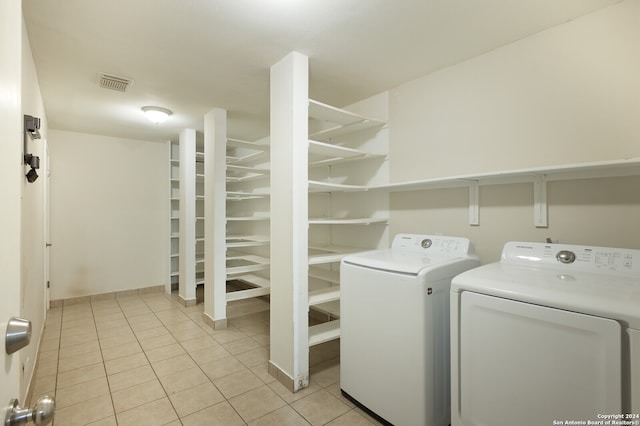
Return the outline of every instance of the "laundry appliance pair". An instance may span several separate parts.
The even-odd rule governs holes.
[[[566,421],[601,421],[625,419],[639,423],[640,403],[640,250],[635,250],[556,244],[510,242],[505,245],[499,262],[481,266],[470,242],[464,238],[429,235],[398,234],[390,249],[366,252],[346,257],[341,265],[341,389],[344,394],[386,422],[398,425],[530,426],[562,424]]]

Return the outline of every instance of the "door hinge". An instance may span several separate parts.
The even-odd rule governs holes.
[[[50,287],[50,281],[47,281],[47,289],[51,288]]]

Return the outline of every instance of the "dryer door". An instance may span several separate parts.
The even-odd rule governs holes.
[[[618,321],[468,292],[463,292],[461,296],[460,327],[460,408],[463,425],[492,426],[511,425],[532,426],[562,424],[567,420],[599,421],[598,414],[621,413],[621,327]]]

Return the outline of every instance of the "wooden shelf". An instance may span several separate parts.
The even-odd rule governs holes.
[[[308,275],[310,277],[326,281],[335,284],[340,284],[340,275],[339,271],[333,271],[328,269],[317,267],[310,267]]]
[[[228,138],[227,141],[227,148],[241,148],[250,151],[237,156],[235,153],[227,154],[226,163],[229,165],[256,162],[265,159],[268,155],[270,147],[267,143],[252,142]]]
[[[309,140],[309,167],[325,166],[342,163],[343,162],[368,159],[385,157],[385,155],[368,153],[363,151],[317,141]]]
[[[270,294],[270,283],[268,279],[252,274],[245,274],[233,278],[234,280],[238,280],[250,285],[254,286],[254,288],[229,292],[226,293],[226,300],[228,301],[241,300]]]
[[[323,303],[316,304],[309,307],[317,312],[323,313],[331,318],[336,318],[334,319],[340,318],[340,304],[339,299],[335,299],[337,300],[330,301]]]
[[[227,216],[226,220],[229,222],[234,221],[258,221],[269,220],[269,216],[249,216],[235,217]]]
[[[239,201],[253,199],[257,199],[269,197],[270,193],[254,192],[232,191],[227,191],[226,195],[226,199],[230,201]]]
[[[340,286],[333,286],[322,289],[311,291],[310,290],[308,298],[309,302],[309,306],[312,306],[334,301],[340,300]]]
[[[485,185],[507,184],[533,182],[541,177],[548,181],[572,180],[577,179],[633,176],[640,175],[640,158],[631,159],[561,165],[509,170],[494,172],[453,176],[382,185],[371,188],[386,190],[393,192],[423,190],[446,188],[465,187],[474,182]]]
[[[227,264],[226,267],[227,279],[235,279],[236,276],[267,269],[269,268],[269,259],[261,256],[245,254],[229,254],[226,259]]]
[[[309,188],[309,192],[357,192],[368,191],[372,187],[367,186],[332,183],[312,180],[308,181]]]
[[[367,225],[377,223],[387,223],[388,219],[386,218],[378,218],[372,217],[374,218],[309,218],[308,223],[311,225]]]
[[[309,265],[339,262],[344,257],[352,253],[363,251],[365,249],[354,247],[330,245],[318,245],[311,243],[309,243],[308,261]]]
[[[337,137],[349,134],[355,132],[385,126],[384,122],[366,117],[313,100],[309,100],[309,117],[328,124],[324,129],[310,134],[310,138],[319,141],[327,141]]]
[[[227,235],[226,240],[226,248],[236,248],[245,247],[260,246],[269,245],[269,240],[266,236],[254,235]]]
[[[469,187],[469,224],[474,225],[479,225],[479,185],[490,185],[524,183],[532,183],[534,187],[534,226],[539,227],[546,227],[548,222],[547,211],[547,205],[546,182],[555,181],[597,178],[636,176],[640,175],[640,157],[630,159],[550,166],[454,176],[413,181],[376,186],[368,189],[375,190],[383,190],[391,192],[416,191],[438,189]]]
[[[309,327],[309,346],[312,346],[327,342],[336,339],[340,337],[340,320],[334,320]]]

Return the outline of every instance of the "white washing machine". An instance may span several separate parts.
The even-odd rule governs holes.
[[[640,402],[640,250],[554,244],[512,242],[505,244],[500,262],[485,265],[455,277],[451,286],[451,329],[452,425],[496,426],[509,425],[533,426],[563,424],[639,424]]]
[[[341,321],[340,362],[340,386],[344,394],[380,418],[399,426],[436,426],[448,425],[450,416],[449,388],[449,290],[452,277],[480,264],[468,239],[442,236],[397,234],[390,249],[365,252],[344,257],[341,264],[341,281],[340,312]]]

